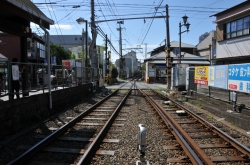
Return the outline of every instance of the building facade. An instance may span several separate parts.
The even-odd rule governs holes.
[[[215,23],[217,24],[216,29],[216,50],[213,54],[216,60],[216,64],[229,64],[250,63],[250,29],[250,2],[249,0],[235,6],[214,15],[212,15],[216,17]]]
[[[79,46],[86,45],[86,41],[85,37],[86,35],[84,32],[83,37],[84,35],[84,41],[83,43],[82,36],[83,35],[50,35],[50,41],[55,44],[58,45],[62,46],[63,47],[67,50],[70,48]],[[92,40],[91,39],[88,35],[88,45],[90,44]]]
[[[138,65],[138,61],[136,56],[136,52],[134,51],[132,51],[128,53],[123,56],[125,59],[125,68],[124,66],[123,71],[125,71],[125,78],[129,78],[138,77],[138,71],[139,73],[138,69],[139,69]],[[120,59],[117,59],[115,63],[115,64],[117,68],[119,73],[120,73]]]
[[[181,47],[181,58],[179,58],[179,42],[174,41],[170,43],[171,47],[170,48],[170,57],[174,60],[172,61],[171,78],[171,88],[175,87],[178,88],[184,88],[186,84],[186,68],[191,66],[204,65],[209,65],[209,61],[205,58],[194,54],[196,49],[195,46],[183,43],[180,44],[184,46],[185,47]],[[150,83],[152,82],[163,83],[165,84],[167,81],[166,68],[167,70],[166,63],[166,57],[165,46],[161,46],[161,47],[154,49],[151,53],[151,57],[148,58],[143,61],[146,65],[145,79],[147,79],[147,82]],[[159,53],[154,53],[157,52]]]

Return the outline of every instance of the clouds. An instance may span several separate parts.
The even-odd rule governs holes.
[[[69,24],[53,24],[55,25],[51,25],[50,28],[53,29],[70,30],[71,30],[75,27]],[[40,26],[31,22],[30,24],[31,28],[37,28]]]
[[[63,30],[71,30],[75,27],[69,24],[54,24],[56,25],[51,25],[50,28],[59,28]]]

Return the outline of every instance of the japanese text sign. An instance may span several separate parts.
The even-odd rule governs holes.
[[[208,85],[208,66],[198,66],[196,67],[195,68],[195,83],[198,84],[204,85]]]
[[[236,65],[229,65],[228,68],[228,89],[230,90],[234,90],[243,92],[247,92],[250,93],[250,64],[240,64]]]
[[[227,89],[227,81],[228,77],[227,75],[228,69],[228,65],[218,65],[214,66],[209,66],[209,76],[208,85],[211,86],[219,88]]]

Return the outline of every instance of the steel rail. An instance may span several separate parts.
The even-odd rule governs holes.
[[[78,165],[85,165],[89,163],[91,161],[92,157],[95,153],[100,144],[103,140],[105,136],[106,135],[108,130],[112,125],[115,120],[115,119],[119,113],[121,108],[124,104],[128,97],[131,92],[132,88],[135,85],[133,84],[132,84],[128,92],[121,102],[119,104],[109,119],[101,130],[98,134],[94,140],[88,148],[77,164]]]
[[[166,124],[167,125],[171,128],[172,133],[173,133],[187,155],[192,163],[193,164],[202,165],[200,164],[210,165],[214,164],[211,160],[204,152],[189,136],[180,126],[170,115],[166,112],[165,111],[153,98],[149,96],[144,92],[140,90],[145,96],[146,98],[155,109],[162,118]]]
[[[167,99],[171,101],[175,104],[180,108],[185,110],[192,116],[201,123],[205,125],[208,129],[215,133],[221,138],[227,142],[232,146],[243,154],[242,158],[243,158],[247,161],[249,161],[250,157],[250,149],[236,140],[234,139],[229,135],[225,133],[218,128],[212,124],[208,122],[193,112],[189,109],[180,104],[179,102],[173,99],[167,97],[156,91],[152,89],[151,90],[155,93],[156,93],[162,97],[162,98]]]
[[[54,140],[67,130],[78,122],[85,116],[87,115],[93,110],[100,105],[105,101],[118,92],[120,88],[127,84],[126,82],[124,85],[123,85],[118,89],[104,98],[103,99],[92,106],[87,110],[84,112],[83,112],[69,122],[63,126],[59,128],[54,132],[49,135],[45,138],[36,144],[19,156],[7,164],[8,165],[19,165],[23,164],[29,159],[44,148],[45,147],[51,142]]]

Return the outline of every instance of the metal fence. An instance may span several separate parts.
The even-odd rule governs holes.
[[[225,101],[231,101],[230,98],[230,92],[232,92],[232,91],[224,89],[207,86],[202,85],[194,83],[194,70],[189,70],[188,90],[192,90],[205,95],[218,99]],[[237,95],[237,104],[243,104],[247,107],[250,107],[250,95],[249,93],[245,93],[236,91],[234,91]]]
[[[49,88],[49,83],[51,83],[51,90],[57,90],[72,87],[86,83],[97,81],[102,77],[102,69],[98,68],[90,68],[74,67],[70,69],[66,69],[66,67],[62,65],[51,65],[51,69],[52,70],[48,71],[48,66],[45,64],[29,63],[23,63],[17,62],[17,63],[6,61],[0,61],[0,78],[1,100],[7,100],[17,98],[22,95],[24,96],[31,95],[34,93],[41,93],[48,92]]]

